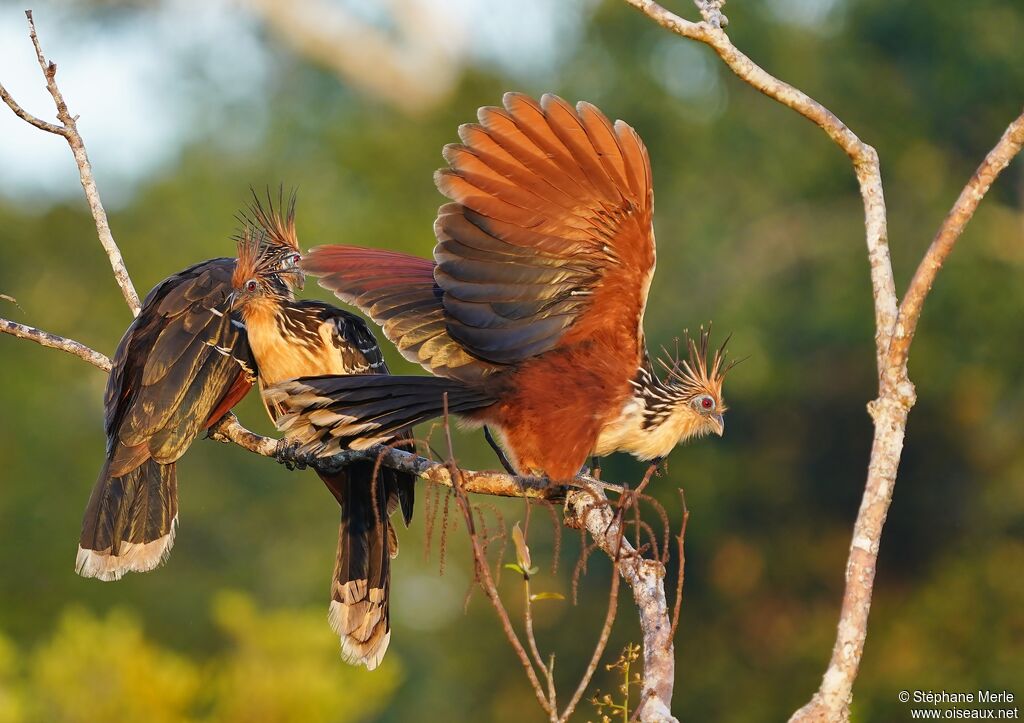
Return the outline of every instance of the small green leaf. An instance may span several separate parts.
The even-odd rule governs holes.
[[[531,601],[546,600],[565,600],[565,596],[559,593],[553,592],[541,592],[530,595]]]
[[[517,572],[521,574],[526,575],[526,573],[519,564],[515,563],[505,563],[503,567]]]

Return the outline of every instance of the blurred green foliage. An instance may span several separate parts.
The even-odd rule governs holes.
[[[863,405],[875,394],[872,311],[860,206],[848,161],[815,127],[734,79],[707,49],[676,38],[616,1],[587,7],[581,39],[548,74],[528,79],[490,66],[468,67],[456,95],[418,118],[404,118],[339,86],[336,78],[277,50],[266,100],[269,122],[260,146],[240,149],[221,142],[231,126],[199,139],[110,218],[140,292],[195,260],[229,253],[234,211],[246,200],[248,185],[300,185],[299,230],[305,246],[340,241],[429,254],[438,196],[430,179],[457,127],[509,89],[587,99],[635,126],[650,148],[655,174],[659,262],[645,324],[653,346],[712,319],[744,361],[727,383],[727,435],[677,450],[655,492],[679,524],[678,487],[685,487],[691,515],[687,543],[686,596],[677,642],[676,709],[683,720],[781,721],[815,690],[831,650],[849,534],[864,480],[872,429]],[[487,603],[476,593],[462,610],[472,574],[463,535],[452,515],[441,576],[441,514],[427,526],[426,489],[394,570],[393,643],[383,666],[370,675],[342,664],[324,616],[295,612],[325,605],[335,546],[336,508],[313,474],[289,472],[237,449],[198,441],[180,465],[181,523],[177,546],[164,569],[109,585],[79,579],[71,571],[80,516],[102,457],[101,400],[103,375],[68,356],[3,336],[0,343],[0,632],[0,720],[542,720],[542,716]],[[891,721],[907,714],[895,696],[902,689],[1024,689],[1024,283],[1024,163],[1015,163],[986,199],[935,285],[912,352],[910,372],[919,392],[882,548],[869,638],[854,705],[855,721]],[[730,4],[730,36],[752,59],[826,104],[879,151],[888,197],[891,245],[898,285],[905,285],[938,224],[973,169],[1021,107],[1024,6],[1011,0],[923,3],[900,0],[836,0],[815,24],[805,24],[798,0]],[[33,212],[0,200],[0,290],[21,303],[4,313],[111,353],[129,318],[80,201]],[[604,615],[609,566],[595,558],[581,584],[579,606],[552,600],[536,607],[541,646],[557,651],[559,684],[575,687]],[[557,573],[551,574],[551,530],[536,515],[529,542],[545,590],[569,593],[579,539],[567,534]],[[476,434],[455,439],[460,462],[471,468],[495,465]],[[624,603],[608,651],[639,639],[632,609]],[[642,467],[619,457],[606,462],[606,479],[638,480]],[[246,424],[269,433],[256,399],[238,409]],[[496,501],[507,524],[523,516],[523,503]],[[519,588],[507,578],[501,583],[515,618]],[[617,677],[602,671],[593,686],[613,690]],[[395,371],[417,372],[386,347]]]
[[[257,610],[250,599],[240,593],[224,592],[215,599],[212,618],[226,643],[223,653],[197,661],[147,639],[137,615],[118,608],[102,618],[74,605],[63,612],[50,639],[27,656],[23,672],[13,664],[13,644],[0,637],[0,718],[4,723],[58,721],[89,723],[99,720],[174,723],[181,721],[207,721],[219,723],[344,723],[363,720],[383,708],[401,679],[400,667],[392,665],[377,676],[360,669],[337,665],[335,640],[330,631],[324,632],[320,613],[303,610],[263,613]]]

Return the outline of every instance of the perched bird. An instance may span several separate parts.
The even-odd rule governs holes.
[[[117,581],[126,571],[149,571],[164,562],[174,541],[178,509],[176,463],[199,433],[217,421],[249,391],[253,381],[252,361],[245,335],[228,312],[235,258],[218,258],[198,263],[160,282],[146,297],[139,314],[128,327],[116,350],[105,393],[106,458],[85,510],[76,563],[78,575]],[[301,286],[303,276],[297,267],[299,248],[284,219],[256,201],[251,208],[252,216],[263,221],[271,231],[263,237],[267,262],[277,268],[287,290]]]
[[[358,375],[356,381],[389,374],[376,341],[363,319],[320,301],[294,301],[261,235],[267,229],[251,228],[239,242],[238,258],[233,277],[232,306],[244,324],[252,354],[258,369],[260,388],[300,376],[331,374]],[[332,582],[329,621],[341,639],[342,655],[347,662],[377,668],[390,642],[389,596],[390,588],[390,559],[398,554],[398,539],[388,517],[399,506],[407,526],[413,512],[415,476],[382,467],[375,472],[375,461],[355,461],[336,474],[317,473],[342,507],[337,556]],[[407,430],[397,429],[381,441],[411,444],[412,438]],[[267,411],[275,421],[287,410],[287,404],[267,403]]]
[[[517,472],[566,481],[577,474],[589,455],[625,451],[642,460],[658,460],[686,439],[724,432],[722,384],[728,368],[722,347],[708,360],[708,334],[689,344],[689,360],[669,365],[666,379],[658,377],[646,352],[642,321],[655,264],[652,179],[648,154],[638,134],[622,120],[612,124],[595,106],[582,102],[575,108],[556,96],[545,95],[539,103],[522,94],[506,93],[503,108],[482,107],[478,123],[460,126],[461,144],[446,145],[443,155],[451,167],[436,172],[435,185],[453,202],[441,206],[434,228],[437,240],[432,261],[387,251],[341,246],[316,247],[299,264],[306,273],[321,277],[320,284],[371,316],[406,358],[422,365],[437,377],[380,377],[368,383],[344,377],[303,378],[268,389],[269,398],[290,408],[278,425],[300,444],[301,454],[327,455],[346,445],[357,449],[381,441],[397,429],[441,415],[445,397],[448,409],[469,422],[492,427]]]

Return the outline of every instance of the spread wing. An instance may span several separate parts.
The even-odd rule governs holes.
[[[394,343],[404,357],[437,375],[469,381],[493,371],[495,367],[474,358],[448,333],[441,290],[434,281],[434,263],[429,260],[391,251],[336,245],[313,248],[301,263],[303,271],[320,277],[320,285],[332,291],[342,300],[357,307],[380,325],[385,336]]]
[[[108,453],[114,456],[114,467],[130,467],[132,459],[151,457],[161,463],[177,460],[229,395],[241,397],[249,385],[239,383],[243,363],[254,368],[244,333],[232,323],[226,308],[235,260],[223,258],[201,263],[163,281],[147,297],[139,314],[119,343],[105,396]]]
[[[613,125],[595,106],[581,102],[575,109],[557,96],[544,95],[539,103],[524,95],[509,93],[504,96],[504,108],[481,108],[478,123],[460,127],[461,144],[446,145],[444,154],[451,167],[435,174],[438,188],[454,202],[441,207],[436,223],[435,279],[442,292],[447,332],[475,357],[497,364],[509,364],[540,354],[560,344],[604,335],[642,351],[642,315],[656,258],[652,227],[653,197],[649,159],[637,132],[620,120]]]
[[[340,246],[316,247],[301,264],[304,271],[321,277],[320,283],[373,318],[406,357],[438,375],[469,381],[564,344],[604,335],[610,343],[630,345],[639,357],[643,349],[642,316],[655,264],[651,175],[647,151],[636,132],[621,120],[612,125],[594,106],[582,103],[575,109],[556,96],[545,95],[539,103],[523,95],[505,94],[504,109],[482,108],[478,123],[459,127],[462,143],[446,146],[444,153],[451,167],[435,174],[438,188],[454,202],[441,206],[435,225],[435,263],[400,253]]]

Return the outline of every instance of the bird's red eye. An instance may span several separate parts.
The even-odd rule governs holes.
[[[710,397],[706,396],[701,399],[701,405],[704,410],[711,410],[714,406],[714,401]]]
[[[258,287],[258,283],[256,279],[251,279],[246,282],[245,287],[247,291],[251,292],[255,292]]]

